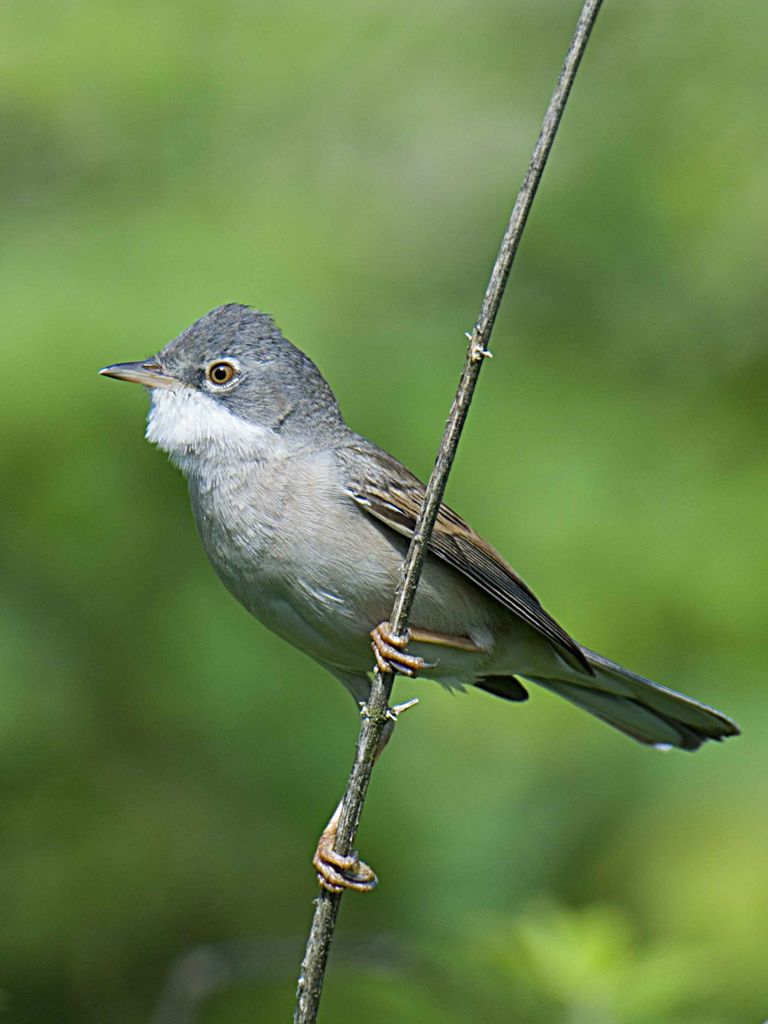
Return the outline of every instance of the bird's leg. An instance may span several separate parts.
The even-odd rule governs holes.
[[[370,892],[377,886],[378,880],[374,871],[364,862],[360,860],[358,852],[354,850],[348,855],[339,854],[334,848],[342,806],[340,802],[320,837],[312,862],[316,870],[319,884],[332,893],[341,893],[346,887],[362,892]],[[388,708],[386,723],[374,757],[375,764],[387,744],[399,715],[404,711],[418,703],[416,699]],[[367,716],[367,707],[361,703],[361,715]]]
[[[410,677],[415,677],[418,671],[435,666],[420,657],[405,654],[405,649],[411,637],[411,631],[407,629],[403,635],[398,635],[393,632],[389,621],[384,621],[374,628],[371,632],[372,647],[378,668],[382,672],[390,673],[394,671]]]
[[[312,862],[316,871],[319,884],[332,893],[341,893],[346,887],[362,892],[370,892],[377,886],[378,880],[373,870],[360,859],[356,850],[345,856],[335,851],[334,847],[342,806],[340,802],[321,835]]]

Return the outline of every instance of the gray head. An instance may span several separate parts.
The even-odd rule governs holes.
[[[194,459],[226,449],[255,458],[273,448],[284,450],[321,446],[346,429],[332,391],[312,361],[286,339],[269,316],[238,303],[218,307],[194,323],[156,355],[142,362],[112,365],[100,371],[104,375],[141,383],[153,390],[147,438],[165,450],[186,470],[193,468]]]

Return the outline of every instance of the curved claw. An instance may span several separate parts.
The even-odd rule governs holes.
[[[377,886],[378,880],[374,871],[366,864],[360,860],[356,850],[346,856],[339,854],[333,849],[334,835],[323,834],[318,843],[312,862],[316,870],[319,884],[332,893],[339,893],[348,888],[363,892],[370,892]]]
[[[371,632],[372,647],[378,668],[382,672],[390,673],[394,671],[410,677],[415,677],[418,672],[434,666],[422,658],[405,653],[405,649],[410,639],[410,632],[406,631],[405,635],[398,635],[392,632],[390,622],[386,621],[376,626]]]

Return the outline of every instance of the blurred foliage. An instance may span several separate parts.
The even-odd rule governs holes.
[[[141,439],[145,402],[138,390],[96,377],[100,364],[150,355],[201,313],[228,300],[268,309],[329,376],[351,424],[427,474],[487,274],[580,4],[507,0],[372,4],[82,0],[61,4],[7,0],[1,9],[0,289],[6,374],[0,413],[4,491],[0,539],[1,975],[6,1021],[51,1024],[148,1022],[183,951],[245,940],[289,951],[276,962],[229,975],[199,1007],[202,1024],[287,1019],[315,886],[308,855],[345,782],[358,720],[343,688],[249,619],[214,580],[195,536],[181,477]],[[763,673],[768,586],[765,332],[768,144],[764,123],[766,4],[606,0],[532,216],[450,486],[450,499],[520,570],[568,629],[593,647],[730,712],[746,730],[742,739],[689,756],[648,752],[545,693],[519,708],[478,693],[453,699],[421,682],[400,686],[399,697],[421,696],[377,772],[359,839],[383,881],[374,897],[345,899],[339,937],[353,947],[385,934],[398,954],[370,965],[333,960],[324,1015],[328,1021],[726,1024],[765,1019],[768,884]]]

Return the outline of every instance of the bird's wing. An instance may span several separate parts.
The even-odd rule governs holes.
[[[570,662],[574,662],[589,674],[593,673],[581,648],[543,608],[533,593],[501,556],[460,517],[445,505],[441,505],[430,542],[430,551],[473,583],[563,651]],[[417,516],[423,502],[425,487],[418,479],[388,453],[361,439],[360,445],[349,445],[350,457],[344,459],[347,482],[347,492],[359,507],[382,523],[408,538],[412,536]]]

